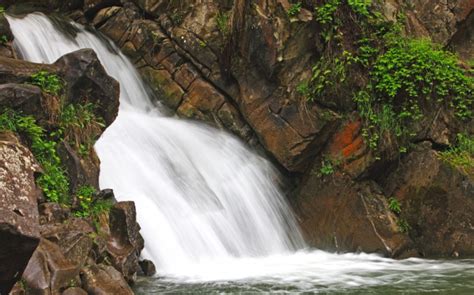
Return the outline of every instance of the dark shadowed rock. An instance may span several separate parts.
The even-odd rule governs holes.
[[[64,141],[59,144],[58,151],[62,163],[66,170],[69,177],[70,191],[76,191],[80,187],[86,185],[92,186],[98,189],[99,185],[98,180],[99,182],[100,161],[95,152],[95,150],[90,151],[87,157],[79,156],[76,150],[73,149],[70,144]]]
[[[60,74],[66,81],[67,93],[69,102],[80,103],[91,102],[97,105],[97,110],[100,116],[105,119],[107,125],[111,124],[117,116],[119,103],[119,94],[120,90],[118,82],[109,76],[107,74],[93,50],[89,49],[84,49],[66,55],[60,58],[54,65],[57,67]]]
[[[51,202],[46,203],[39,204],[40,224],[47,224],[62,223],[70,217],[70,209],[57,203]]]
[[[79,268],[72,263],[72,262],[65,258],[59,246],[45,239],[41,239],[41,242],[30,260],[26,269],[23,275],[23,279],[29,290],[43,294],[57,293],[67,288],[75,279],[79,273]]]
[[[0,251],[0,294],[7,294],[16,281],[20,278],[28,262],[39,242],[39,227],[37,201],[40,191],[36,185],[34,174],[41,170],[30,151],[20,143],[18,139],[13,134],[0,132]]]
[[[431,150],[429,142],[419,145],[416,150],[403,159],[399,167],[385,181],[385,188],[386,194],[394,197],[401,202],[402,210],[402,216],[411,228],[409,232],[417,247],[426,257],[459,255],[461,257],[466,257],[474,255],[474,226],[474,180],[473,175],[468,175],[447,163],[440,160],[438,152]]]
[[[142,272],[144,276],[153,276],[156,272],[156,268],[153,262],[149,260],[146,259],[141,261],[140,260],[139,264]]]
[[[97,265],[92,265],[82,269],[81,272],[81,276],[83,287],[87,292],[88,294],[99,295],[106,295],[110,294],[125,295],[133,294],[133,292],[127,284],[123,279],[121,273],[111,266],[108,266],[101,264]]]

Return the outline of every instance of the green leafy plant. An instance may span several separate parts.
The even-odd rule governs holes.
[[[341,5],[341,0],[327,0],[323,5],[315,8],[316,19],[319,23],[324,24],[328,24],[332,23],[335,19],[335,13],[339,7],[340,3]]]
[[[397,225],[399,229],[400,232],[403,233],[408,234],[411,229],[411,227],[405,219],[399,218],[397,221]]]
[[[300,2],[299,2],[291,5],[287,12],[288,16],[290,17],[294,17],[298,16],[300,12],[302,7],[302,3]]]
[[[96,139],[100,134],[103,128],[105,128],[105,124],[102,118],[98,117],[95,113],[96,106],[91,103],[87,103],[83,104],[69,104],[62,109],[59,120],[59,125],[60,127],[56,134],[62,137],[67,141],[74,146],[77,151],[83,156],[87,156],[92,149]]]
[[[396,199],[392,197],[388,199],[388,202],[389,208],[392,212],[396,214],[400,214],[401,212],[401,206],[400,202]]]
[[[6,13],[4,12],[6,11],[5,8],[3,6],[0,6],[0,14]]]
[[[223,36],[228,36],[228,35],[230,32],[229,24],[230,16],[229,18],[230,14],[229,12],[219,12],[216,17],[216,21],[218,30],[220,31]]]
[[[24,135],[30,142],[32,152],[37,160],[43,168],[43,174],[37,178],[37,183],[42,189],[47,199],[52,202],[67,203],[69,200],[69,182],[65,172],[61,166],[61,161],[56,150],[57,143],[51,140],[47,139],[44,129],[37,125],[34,117],[21,115],[9,109],[3,111],[0,117],[0,130],[7,130]]]
[[[372,0],[347,0],[348,5],[350,6],[353,11],[359,15],[366,16],[367,18],[370,14],[369,9],[372,3]]]
[[[472,109],[474,101],[473,95],[474,79],[468,76],[465,70],[459,67],[457,57],[427,40],[416,40],[399,38],[396,43],[392,43],[387,51],[375,62],[372,73],[374,91],[377,99],[389,102],[398,108],[398,114],[401,119],[409,117],[417,120],[422,116],[418,101],[423,99],[430,100],[434,103],[442,103],[455,109],[457,116],[464,119],[472,117]]]
[[[335,171],[333,165],[331,161],[327,159],[324,159],[322,162],[322,167],[321,165],[320,172],[319,170],[321,176],[327,176],[332,175]]]
[[[76,196],[79,201],[79,209],[75,212],[75,216],[84,218],[91,217],[96,218],[100,214],[104,212],[108,212],[112,206],[112,202],[107,200],[97,200],[93,197],[96,193],[96,189],[91,186],[86,185],[79,187],[76,193]]]
[[[388,49],[376,59],[371,67],[370,81],[364,89],[353,95],[360,114],[365,121],[364,135],[372,149],[376,149],[385,131],[395,135],[402,147],[414,134],[410,129],[412,123],[421,120],[425,115],[424,105],[437,105],[452,110],[460,120],[470,119],[473,115],[472,109],[474,105],[473,90],[473,79],[466,71],[459,67],[455,56],[426,40],[413,40],[400,37],[387,41]],[[407,152],[406,148],[401,147],[400,151]]]
[[[44,71],[39,71],[31,76],[31,80],[30,82],[31,84],[39,86],[44,92],[54,95],[59,95],[59,94],[63,87],[63,84],[61,80],[58,75],[49,73],[50,72]]]
[[[6,45],[8,42],[8,37],[5,35],[0,35],[0,45]]]
[[[457,135],[457,141],[455,145],[447,150],[440,153],[440,158],[451,165],[460,169],[466,172],[466,174],[474,174],[474,137],[462,133]]]

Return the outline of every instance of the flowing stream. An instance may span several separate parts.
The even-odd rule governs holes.
[[[269,291],[294,292],[299,291],[316,292],[336,291],[340,292],[415,291],[474,292],[474,262],[469,260],[443,261],[412,259],[398,261],[367,254],[332,254],[322,251],[307,249],[291,211],[275,181],[276,175],[268,162],[251,151],[237,139],[221,131],[196,123],[164,115],[160,106],[153,103],[135,68],[113,43],[73,23],[78,33],[72,36],[61,31],[44,15],[35,13],[22,18],[8,17],[15,39],[15,48],[25,60],[42,63],[52,63],[65,54],[84,48],[94,49],[107,72],[120,82],[121,88],[119,116],[105,132],[95,146],[101,161],[100,187],[114,189],[117,200],[132,200],[136,203],[139,221],[146,244],[143,256],[154,261],[159,275],[154,279],[141,281],[136,288],[137,293],[172,292],[214,292]]]

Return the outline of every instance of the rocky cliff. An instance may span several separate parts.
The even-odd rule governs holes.
[[[0,51],[0,234],[2,241],[0,248],[0,294],[18,294],[133,294],[129,285],[134,282],[138,273],[143,273],[139,264],[140,251],[145,247],[136,218],[134,202],[116,202],[111,190],[98,191],[99,161],[92,147],[94,142],[117,115],[119,103],[119,84],[108,76],[94,52],[90,50],[81,50],[64,56],[51,65],[30,63],[14,58],[16,54],[11,47],[12,36],[5,18],[0,15],[0,31],[6,36]]]
[[[287,192],[308,241],[312,246],[331,251],[357,251],[374,252],[393,257],[422,256],[429,257],[444,256],[465,257],[474,255],[474,213],[472,60],[473,56],[473,0],[442,1],[438,0],[422,1],[396,0],[352,1],[339,0],[303,1],[271,0],[262,1],[226,0],[183,1],[139,0],[85,0],[45,1],[5,1],[11,13],[21,13],[34,10],[48,12],[56,11],[109,37],[131,58],[158,100],[182,117],[206,122],[211,125],[228,130],[271,159],[288,181]]]

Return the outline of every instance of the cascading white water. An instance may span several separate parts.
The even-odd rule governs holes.
[[[288,284],[305,290],[316,291],[322,286],[346,287],[366,285],[380,285],[419,280],[431,282],[463,271],[473,278],[474,266],[470,263],[441,262],[415,259],[397,261],[364,254],[335,255],[320,251],[307,251],[293,215],[273,180],[275,176],[268,162],[251,152],[238,140],[223,132],[195,123],[164,116],[151,102],[143,84],[133,66],[114,45],[74,24],[80,32],[73,38],[63,35],[43,14],[31,14],[23,18],[8,17],[15,39],[15,46],[25,60],[52,63],[64,54],[83,48],[93,48],[109,74],[121,83],[120,109],[118,118],[106,131],[95,146],[101,161],[100,184],[102,188],[113,188],[118,200],[134,200],[137,205],[138,217],[146,243],[144,255],[157,263],[158,273],[174,283],[221,281],[245,281],[260,284]],[[108,49],[115,48],[115,53]]]
[[[31,14],[23,19],[9,18],[15,38],[15,45],[24,59],[35,62],[52,63],[64,54],[83,48],[93,48],[109,74],[119,81],[121,86],[120,111],[117,119],[106,131],[95,146],[101,162],[100,184],[102,188],[113,188],[118,200],[133,200],[137,203],[139,219],[147,245],[146,254],[154,260],[163,271],[184,269],[187,265],[209,259],[239,257],[251,257],[285,253],[302,247],[304,243],[288,207],[272,179],[274,175],[270,165],[263,159],[249,151],[241,142],[226,133],[198,124],[163,116],[150,100],[144,86],[132,64],[117,49],[115,54],[108,49],[115,46],[78,27],[79,32],[73,41],[56,29],[48,18],[39,14]]]

